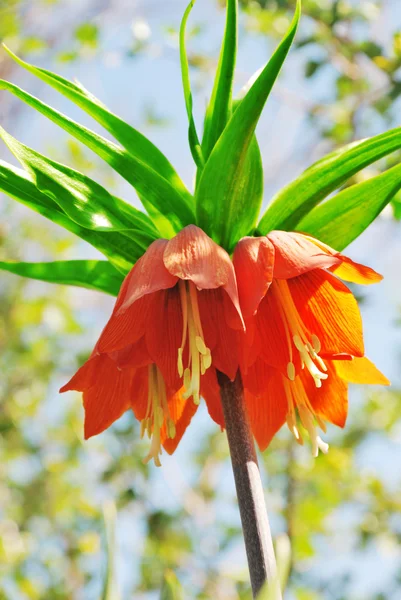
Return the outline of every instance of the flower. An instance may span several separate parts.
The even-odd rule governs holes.
[[[273,231],[265,237],[241,239],[236,248],[233,259],[236,272],[241,307],[247,327],[242,362],[242,373],[248,410],[253,432],[261,449],[266,448],[272,438],[286,421],[298,442],[303,443],[296,416],[312,440],[313,454],[317,455],[319,448],[326,452],[328,447],[316,433],[315,421],[325,431],[324,420],[343,427],[347,416],[347,383],[378,383],[388,385],[388,381],[364,355],[364,349],[361,319],[357,303],[352,293],[338,278],[357,283],[368,284],[380,281],[382,277],[370,268],[356,263],[314,238],[298,233]]]
[[[85,414],[85,438],[90,437],[104,431],[130,407],[141,424],[141,434],[147,433],[152,440],[150,450],[145,461],[152,459],[159,466],[162,446],[170,453],[174,451],[197,408],[201,395],[205,398],[210,415],[217,423],[222,420],[216,368],[234,380],[239,364],[239,337],[244,325],[240,308],[234,268],[228,254],[195,225],[189,225],[171,240],[159,239],[152,243],[124,280],[113,311],[89,359],[60,391],[75,390],[82,391]]]

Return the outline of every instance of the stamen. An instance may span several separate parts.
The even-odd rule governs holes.
[[[212,359],[210,350],[205,344],[199,311],[197,291],[192,282],[179,281],[179,286],[183,318],[183,331],[181,347],[178,350],[177,368],[180,377],[183,377],[183,383],[185,390],[183,397],[185,399],[192,397],[195,404],[199,404],[200,400],[200,378],[212,364]],[[184,369],[183,362],[183,352],[188,337],[188,366]]]
[[[327,368],[324,362],[319,355],[321,348],[321,344],[319,338],[314,334],[310,335],[301,319],[292,297],[286,280],[280,280],[276,279],[273,283],[273,288],[278,296],[278,301],[288,347],[290,360],[287,366],[287,376],[289,380],[294,381],[296,374],[295,366],[292,357],[292,350],[293,344],[298,351],[302,369],[306,368],[312,376],[316,387],[320,389],[323,380],[327,379]]]
[[[161,436],[161,431],[164,421],[166,424],[167,434],[169,438],[174,438],[176,434],[176,428],[169,412],[165,383],[162,374],[156,365],[153,364],[148,366],[148,399],[145,417],[141,423],[141,438],[147,432],[148,436],[151,440],[151,445],[148,454],[142,461],[146,464],[153,458],[155,466],[161,466],[160,457],[162,453]]]
[[[303,444],[302,438],[296,425],[296,417],[294,405],[296,406],[301,424],[308,433],[312,444],[312,455],[317,458],[319,450],[326,454],[329,448],[328,444],[321,439],[317,434],[315,420],[324,432],[326,431],[325,425],[321,418],[315,414],[314,410],[308,398],[304,386],[298,376],[294,382],[290,382],[283,376],[284,388],[288,405],[288,410],[286,419],[288,428],[293,434],[296,440],[299,444]]]

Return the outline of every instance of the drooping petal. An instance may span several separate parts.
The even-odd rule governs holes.
[[[144,335],[142,338],[133,344],[125,347],[121,350],[108,354],[115,362],[118,368],[122,369],[129,368],[142,367],[150,364],[152,360],[147,349]]]
[[[107,357],[93,352],[91,356],[79,369],[69,381],[69,382],[59,389],[60,393],[68,391],[83,391],[88,389],[94,385],[97,380],[99,373],[102,371],[103,365],[107,363]]]
[[[274,269],[274,277],[280,279],[289,279],[318,268],[328,268],[340,264],[341,260],[336,256],[328,254],[323,251],[302,234],[292,232],[276,231],[271,231],[267,237],[273,245],[275,250]]]
[[[182,388],[181,390],[172,396],[168,401],[169,414],[175,425],[175,438],[169,438],[165,421],[163,424],[161,432],[161,443],[170,456],[175,450],[182,438],[192,418],[196,412],[198,407],[191,399],[183,399],[182,395],[184,391]]]
[[[151,315],[154,299],[153,295],[143,297],[138,300],[126,310],[119,310],[113,313],[102,332],[96,346],[97,350],[102,353],[109,353],[117,351],[136,343],[145,333],[149,317]]]
[[[241,309],[244,317],[247,318],[255,313],[261,301],[265,295],[272,281],[274,264],[274,247],[267,237],[245,237],[239,241],[234,251],[233,260],[237,281]]]
[[[201,379],[201,394],[204,399],[205,400],[210,417],[219,425],[221,429],[225,429],[225,423],[223,411],[220,394],[220,387],[217,378],[215,368],[211,368],[206,371],[205,375]]]
[[[263,395],[258,397],[247,391],[245,393],[245,398],[247,410],[253,434],[261,451],[265,450],[275,435],[285,422],[288,408],[287,400],[284,387],[284,378],[277,370],[267,367],[268,371],[268,386]]]
[[[238,293],[234,269],[233,265],[227,252],[217,244],[199,228],[194,225],[188,225],[166,244],[163,257],[164,265],[171,275],[183,280],[192,281],[199,290],[215,289],[221,287],[225,289],[241,318],[242,316],[239,304]]]
[[[178,349],[181,345],[183,325],[181,302],[179,292],[177,287],[172,289],[158,292],[154,295],[153,307],[146,331],[146,345],[153,362],[157,364],[162,373],[168,388],[173,390],[174,392],[178,391],[182,384],[180,380],[177,367]]]
[[[296,278],[291,279],[287,282],[295,305],[303,322],[311,334],[317,335],[321,344],[321,354],[338,354],[345,353],[354,356],[363,356],[364,352],[361,316],[357,303],[351,291],[333,275],[321,269],[317,269]]]
[[[227,313],[225,299],[226,292],[222,289],[206,290],[198,292],[198,301],[200,317],[206,345],[211,351],[212,359],[212,364],[215,368],[224,373],[232,380],[234,379],[239,365],[239,358],[240,332],[232,328],[227,322],[226,313]]]
[[[147,365],[146,367],[137,369],[133,377],[132,386],[132,392],[130,400],[130,406],[137,420],[142,421],[146,416],[148,405],[148,385],[149,373]]]
[[[346,421],[348,410],[348,387],[346,382],[337,375],[334,365],[337,361],[334,362],[326,361],[326,366],[328,370],[328,377],[323,383],[322,387],[318,388],[314,385],[313,380],[304,373],[300,375],[304,387],[308,398],[315,413],[324,420],[328,421],[340,427],[344,427]]]
[[[333,362],[334,368],[338,376],[342,379],[350,383],[359,384],[371,384],[390,385],[390,381],[385,377],[369,359],[365,357],[355,358],[350,361],[337,361]]]
[[[287,372],[287,364],[292,361],[297,372],[300,367],[300,363],[299,354],[292,345],[292,341],[284,323],[282,309],[280,303],[280,299],[272,287],[261,302],[257,313],[255,317],[255,335],[260,337],[260,341],[259,346],[262,357],[268,365],[277,369],[286,376]]]
[[[106,355],[101,355],[98,364],[98,369],[96,379],[92,386],[84,390],[83,395],[83,401],[85,412],[85,419],[84,432],[85,440],[100,433],[106,429],[114,422],[129,408],[132,394],[132,384],[135,373],[133,369],[118,370],[114,361]]]
[[[318,240],[310,236],[302,236],[307,240],[314,244],[323,251],[332,256],[336,257],[340,260],[339,264],[334,265],[329,269],[337,276],[344,280],[359,284],[367,285],[380,282],[383,278],[382,276],[371,268],[356,262],[355,262],[348,257],[338,252],[329,246]]]
[[[246,373],[242,373],[243,384],[245,389],[249,391],[253,396],[258,397],[265,395],[272,375],[272,368],[268,366],[262,358],[257,358],[253,364],[247,368]]]
[[[141,298],[154,292],[170,288],[174,286],[178,280],[176,276],[167,270],[164,264],[163,257],[168,241],[163,239],[157,239],[148,248],[145,253],[137,262],[131,271],[127,276],[127,282],[122,289],[124,296],[121,300],[119,311],[125,310]]]

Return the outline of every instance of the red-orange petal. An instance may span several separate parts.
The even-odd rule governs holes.
[[[179,377],[177,368],[178,350],[181,344],[182,338],[183,323],[181,303],[178,288],[176,287],[172,289],[158,292],[154,296],[153,308],[148,323],[146,334],[146,343],[149,354],[161,371],[169,389],[178,391],[182,384]]]
[[[166,244],[163,257],[165,267],[172,275],[180,279],[192,281],[199,290],[215,289],[221,287],[225,289],[242,320],[242,314],[240,309],[234,267],[227,252],[217,244],[199,228],[194,225],[188,225]]]
[[[355,358],[350,361],[337,361],[333,362],[334,368],[338,376],[342,379],[350,383],[359,384],[365,384],[390,385],[390,381],[385,377],[369,359],[365,357]]]
[[[315,334],[321,342],[322,353],[327,355],[344,353],[354,356],[363,356],[364,352],[362,326],[361,317],[357,303],[352,293],[344,284],[331,274],[322,269],[317,269],[287,281],[293,300],[301,318],[311,335]]]
[[[272,281],[274,264],[274,247],[267,237],[245,237],[239,241],[234,251],[233,260],[237,281],[241,309],[244,317],[247,318],[255,313],[262,299],[265,295]]]
[[[268,376],[269,382],[267,388],[262,396],[258,397],[247,391],[245,393],[245,398],[247,410],[250,421],[252,432],[261,451],[265,450],[270,443],[272,439],[286,421],[288,405],[283,382],[284,378],[277,370],[266,367],[270,371]]]
[[[280,306],[280,300],[273,285],[260,304],[258,311],[255,317],[255,335],[260,338],[259,346],[262,357],[268,365],[277,369],[283,374],[287,375],[287,366],[291,359],[295,366],[297,372],[300,367],[300,361],[298,352],[293,348],[292,358],[290,352],[290,348],[292,344],[292,340],[287,338],[286,330],[283,321],[282,312]]]
[[[84,390],[83,395],[83,401],[85,412],[85,421],[84,430],[85,440],[100,433],[106,429],[114,422],[129,408],[132,394],[132,384],[135,373],[133,369],[118,370],[114,361],[106,355],[102,355],[102,360],[97,373],[96,380],[90,388]]]
[[[323,251],[302,234],[292,232],[276,231],[272,231],[266,236],[273,245],[275,250],[274,277],[280,279],[289,279],[318,268],[328,268],[337,265],[341,262],[339,258]]]
[[[239,365],[239,350],[241,338],[241,333],[233,328],[228,324],[226,316],[227,310],[224,297],[226,293],[223,288],[215,290],[203,290],[198,293],[198,300],[200,316],[206,346],[211,350],[212,360],[212,364],[215,368],[224,373],[232,380],[234,379]]]
[[[169,241],[162,239],[157,239],[148,248],[145,253],[137,262],[126,278],[127,282],[123,284],[122,291],[124,295],[123,299],[118,298],[119,306],[119,312],[125,310],[142,297],[157,291],[167,289],[172,287],[177,283],[178,279],[166,269],[163,259],[164,253]]]
[[[172,455],[182,438],[193,417],[197,410],[198,406],[193,402],[192,398],[185,400],[182,396],[184,389],[182,388],[181,390],[168,399],[168,404],[170,416],[175,424],[176,433],[174,438],[169,438],[167,434],[167,429],[165,421],[163,424],[161,432],[161,438],[162,444],[168,454]]]
[[[311,242],[326,253],[336,257],[340,260],[339,264],[336,264],[330,267],[330,271],[334,273],[339,277],[344,280],[359,284],[367,285],[380,282],[384,277],[369,267],[353,261],[353,260],[313,237],[302,235],[305,239]]]
[[[97,379],[99,372],[102,371],[104,365],[108,363],[108,356],[92,353],[91,357],[84,363],[69,381],[69,382],[59,389],[60,393],[63,393],[67,391],[79,391],[81,392],[88,389],[93,386]]]
[[[217,378],[215,369],[212,367],[206,371],[205,375],[201,377],[201,394],[204,399],[205,400],[210,417],[219,425],[221,429],[224,429],[225,425],[224,417],[220,394],[220,387]]]
[[[272,369],[266,364],[264,360],[258,357],[254,363],[250,367],[249,365],[246,373],[242,372],[242,377],[244,388],[250,392],[253,396],[260,397],[266,393],[272,373]]]
[[[309,400],[316,414],[323,419],[332,423],[340,427],[344,427],[346,421],[348,410],[348,387],[346,382],[337,375],[333,362],[325,361],[328,371],[328,377],[323,383],[322,388],[317,388],[308,373],[303,372],[300,376]]]

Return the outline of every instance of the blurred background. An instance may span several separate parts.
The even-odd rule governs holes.
[[[226,440],[201,407],[173,458],[165,455],[161,470],[141,463],[147,444],[139,439],[139,426],[128,413],[108,431],[84,444],[80,395],[73,393],[58,395],[58,391],[88,355],[111,310],[113,299],[94,292],[29,281],[1,272],[0,276],[0,600],[150,600],[159,598],[164,569],[173,568],[183,585],[183,598],[250,600],[247,567]],[[288,535],[293,551],[287,599],[395,600],[401,597],[401,279],[401,195],[347,251],[355,259],[370,265],[386,276],[381,285],[356,290],[364,319],[367,354],[393,382],[391,389],[352,388],[349,418],[345,432],[329,426],[330,452],[313,461],[309,447],[295,446],[289,432],[283,430],[260,459],[273,536]],[[304,14],[295,44],[257,130],[265,167],[265,201],[309,164],[337,146],[401,125],[401,12],[398,0],[304,0]],[[177,32],[187,0],[0,0],[0,37],[24,59],[81,82],[116,113],[143,132],[164,151],[190,187],[194,171],[187,143],[187,122],[181,88]],[[134,190],[80,144],[7,93],[0,92],[0,123],[15,137],[52,158],[82,170],[121,197],[139,206]],[[98,257],[95,249],[3,195],[0,199],[0,260],[48,260]],[[237,92],[267,59],[288,25],[294,5],[292,0],[241,0]],[[212,84],[224,23],[224,1],[198,0],[190,18],[188,46],[198,128]],[[14,64],[1,49],[0,75],[97,131],[98,126],[66,100]],[[401,160],[396,154],[360,173],[360,180]],[[13,157],[1,146],[0,157],[14,163]]]

